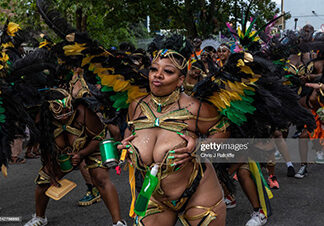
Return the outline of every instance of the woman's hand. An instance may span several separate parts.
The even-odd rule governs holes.
[[[185,147],[176,149],[172,151],[175,160],[174,164],[179,165],[187,162],[191,160],[192,158],[192,154],[195,149],[196,145],[196,139],[195,139],[190,136],[178,133],[179,135],[180,136],[187,141],[187,146]]]
[[[72,156],[71,158],[71,162],[74,167],[79,165],[81,162],[83,158],[80,153],[75,153],[77,154],[70,153],[72,154],[68,154]]]
[[[121,141],[121,145],[120,143],[117,147],[117,149],[121,150],[123,149],[127,149],[130,147],[128,146],[130,141],[132,141],[135,137],[135,135],[132,135],[126,138]]]

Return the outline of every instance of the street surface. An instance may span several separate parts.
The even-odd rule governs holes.
[[[276,172],[280,185],[280,190],[273,190],[274,196],[271,202],[273,214],[269,219],[267,225],[281,226],[320,226],[324,225],[324,165],[317,165],[313,164],[308,167],[309,175],[303,179],[290,178],[286,177],[286,166],[283,164],[277,164]],[[34,206],[34,179],[41,165],[40,159],[27,160],[24,165],[10,165],[7,179],[0,175],[0,217],[21,217],[22,222],[10,223],[0,222],[0,225],[21,225],[27,222],[35,211]],[[79,171],[74,171],[65,177],[75,182],[78,186],[59,201],[50,200],[47,211],[48,225],[56,226],[93,225],[97,226],[112,225],[111,219],[107,209],[102,201],[89,207],[78,207],[77,202],[85,193],[86,187]],[[252,209],[247,199],[243,194],[238,182],[237,185],[237,207],[227,211],[227,225],[232,226],[242,226],[249,220]],[[127,172],[122,171],[122,175],[117,176],[112,169],[110,173],[112,180],[118,189],[121,207],[122,217],[131,225],[132,221],[128,216],[128,212],[131,199]],[[300,167],[295,164],[295,169]]]

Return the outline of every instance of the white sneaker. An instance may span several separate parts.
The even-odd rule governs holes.
[[[315,163],[320,164],[324,164],[324,155],[323,151],[318,151],[316,154]]]
[[[127,224],[125,220],[121,220],[123,221],[119,221],[115,224],[112,225],[114,226],[127,226]]]
[[[261,226],[267,223],[267,218],[264,214],[262,210],[258,211],[254,211],[251,215],[251,219],[246,223],[246,226]]]
[[[237,204],[236,203],[235,197],[234,199],[232,196],[228,195],[225,197],[224,196],[224,201],[226,205],[227,210],[228,209],[235,208]]]
[[[24,225],[25,226],[42,226],[47,225],[48,222],[46,217],[44,218],[36,216],[36,214],[33,214],[32,217],[33,218]]]
[[[282,157],[282,156],[278,149],[276,149],[275,156],[275,160],[277,160],[277,161],[281,159]]]
[[[295,178],[301,179],[305,177],[307,174],[307,168],[306,170],[307,165],[303,165],[295,175]]]

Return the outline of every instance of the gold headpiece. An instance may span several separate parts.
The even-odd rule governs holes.
[[[73,112],[72,101],[72,97],[66,90],[59,88],[55,88],[57,89],[51,89],[51,91],[53,90],[61,93],[65,96],[63,99],[59,99],[53,100],[48,101],[50,105],[49,108],[52,112],[53,113],[55,118],[58,119],[60,119],[66,116],[68,116],[72,114]],[[59,114],[61,113],[63,109],[68,109],[68,112],[67,112],[63,114]]]
[[[157,52],[158,53],[154,55],[153,62],[159,57],[168,57],[174,65],[174,66],[180,70],[181,70],[185,69],[188,63],[187,59],[184,56],[177,52],[173,50],[169,49],[161,49],[161,50]],[[180,65],[178,62],[175,58],[176,55],[182,59],[182,63]]]

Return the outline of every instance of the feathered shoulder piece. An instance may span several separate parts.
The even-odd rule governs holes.
[[[139,68],[135,65],[133,60],[128,53],[112,52],[106,49],[96,41],[91,39],[88,34],[79,32],[67,23],[65,19],[61,17],[60,13],[55,10],[51,1],[49,0],[37,0],[37,6],[44,20],[63,40],[62,42],[56,44],[52,49],[58,57],[61,65],[66,65],[69,67],[80,67],[84,69],[85,78],[87,82],[92,81],[96,81],[97,84],[93,84],[101,87],[100,92],[105,94],[109,94],[109,98],[113,103],[113,108],[116,110],[127,108],[132,101],[141,96],[146,95],[147,92],[145,88],[147,83],[142,80],[147,78],[139,72]]]
[[[297,96],[293,90],[283,85],[281,81],[276,74],[275,66],[272,62],[261,57],[247,52],[235,53],[231,55],[225,67],[220,70],[213,70],[214,73],[197,84],[194,90],[194,96],[198,98],[209,102],[217,108],[220,114],[226,117],[230,122],[232,130],[231,132],[233,137],[257,137],[261,138],[270,136],[274,129],[279,128],[285,128],[290,122],[294,124],[302,126],[306,124],[308,129],[312,130],[315,126],[313,117],[309,112],[299,105]]]
[[[255,82],[259,79],[260,75],[256,74],[252,70],[247,64],[254,60],[251,54],[246,52],[246,53],[235,54],[231,56],[229,63],[223,70],[215,70],[213,75],[201,81],[195,88],[195,97],[208,101],[214,105],[222,115],[226,116],[231,122],[239,126],[247,121],[246,114],[252,114],[256,110],[252,103],[253,103],[253,97],[255,94]]]

